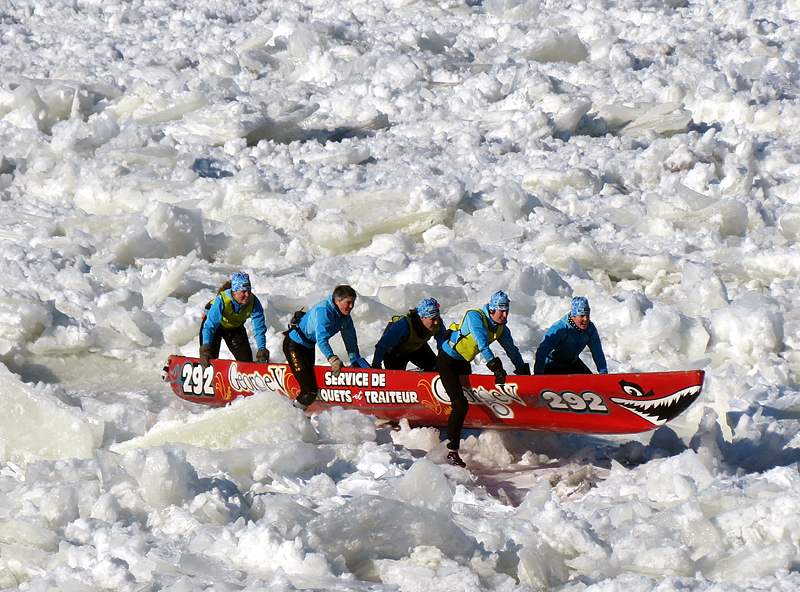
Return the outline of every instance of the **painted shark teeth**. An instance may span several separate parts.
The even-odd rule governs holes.
[[[611,399],[614,403],[638,415],[654,425],[659,426],[680,414],[692,404],[699,395],[702,385],[695,385],[681,390],[671,395],[655,399],[640,399],[636,400],[613,397]],[[624,391],[629,392],[629,386]]]

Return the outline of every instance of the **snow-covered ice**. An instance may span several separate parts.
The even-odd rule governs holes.
[[[640,592],[797,590],[800,586],[800,252],[800,4],[795,0],[619,0],[381,0],[167,1],[10,0],[0,3],[0,589],[163,591],[489,591]],[[202,308],[222,282],[239,269],[247,270],[265,307],[272,360],[282,361],[281,334],[293,310],[319,302],[338,283],[349,283],[360,293],[353,315],[367,359],[389,318],[427,296],[437,297],[449,322],[502,288],[512,296],[510,324],[526,360],[575,294],[589,297],[612,372],[704,369],[702,397],[678,419],[648,435],[619,437],[469,431],[461,450],[472,472],[446,465],[438,429],[378,426],[370,417],[335,409],[308,419],[280,397],[263,394],[212,411],[177,399],[159,376],[168,354],[195,355]]]

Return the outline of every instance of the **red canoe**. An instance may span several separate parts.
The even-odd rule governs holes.
[[[464,387],[470,406],[464,427],[594,434],[618,434],[643,432],[657,428],[681,413],[698,398],[703,384],[704,371],[683,371],[679,372],[546,376],[509,376],[506,385],[494,385],[493,375],[471,375]],[[394,423],[404,418],[413,426],[445,427],[451,407],[437,373],[364,369],[344,369],[338,378],[334,378],[329,367],[316,367],[320,395],[307,412],[314,413],[334,406],[357,410]],[[172,355],[168,360],[163,376],[176,395],[186,400],[212,406],[222,406],[241,396],[248,396],[261,391],[273,391],[293,399],[299,394],[299,386],[286,364],[247,363],[218,359],[205,369],[200,366],[197,359]]]

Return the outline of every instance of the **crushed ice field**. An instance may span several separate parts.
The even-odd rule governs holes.
[[[443,591],[684,592],[794,591],[800,588],[800,396],[800,131],[800,3],[796,0],[588,0],[310,0],[304,1],[8,0],[0,3],[0,588],[27,591]],[[509,324],[527,362],[574,295],[588,296],[612,372],[704,369],[707,376],[700,399],[675,421],[649,434],[620,437],[468,431],[461,448],[470,470],[447,466],[438,429],[380,426],[369,416],[334,409],[308,419],[281,397],[262,394],[214,410],[181,401],[160,378],[161,367],[169,354],[196,355],[200,314],[218,286],[240,268],[249,271],[266,311],[272,360],[282,361],[281,334],[292,311],[323,299],[341,282],[360,293],[353,314],[363,355],[368,358],[388,319],[429,295],[439,300],[448,323],[501,288],[512,297]]]

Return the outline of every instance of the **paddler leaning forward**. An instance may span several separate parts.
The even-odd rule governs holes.
[[[506,374],[501,360],[494,355],[490,348],[490,344],[496,341],[501,345],[514,365],[516,375],[530,375],[530,365],[524,361],[507,325],[510,302],[509,298],[503,291],[497,291],[483,308],[468,310],[460,323],[451,325],[451,336],[441,346],[437,359],[437,366],[441,381],[450,400],[452,408],[447,427],[447,447],[449,451],[447,458],[451,464],[462,467],[466,466],[459,454],[461,433],[469,405],[462,388],[461,377],[471,374],[471,361],[480,353],[483,357],[489,370],[493,372],[496,384],[505,384]]]
[[[414,309],[410,309],[406,315],[395,316],[376,345],[371,367],[395,370],[406,370],[408,363],[412,363],[421,370],[427,372],[436,372],[436,357],[428,343],[432,337],[440,347],[446,333],[442,325],[439,303],[433,298],[425,298]]]
[[[338,285],[329,297],[313,306],[296,324],[291,325],[284,338],[283,349],[290,368],[302,390],[294,402],[295,407],[305,410],[316,400],[319,391],[315,371],[315,346],[318,346],[331,365],[332,376],[338,377],[343,367],[343,362],[334,352],[328,340],[340,332],[353,367],[369,368],[369,364],[360,356],[355,328],[351,316],[357,296],[356,292],[350,285]]]

